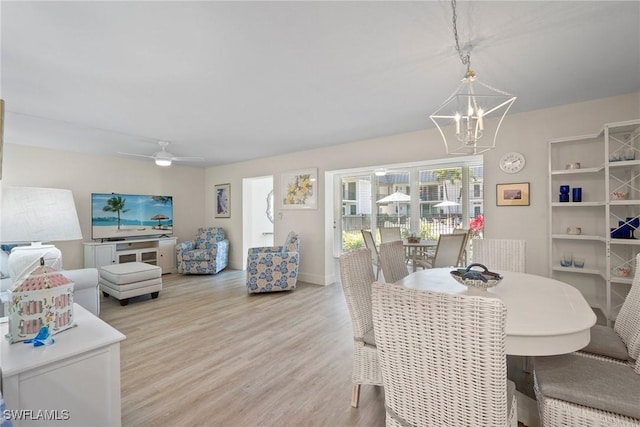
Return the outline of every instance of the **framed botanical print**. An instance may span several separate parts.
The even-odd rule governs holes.
[[[215,218],[230,218],[230,184],[220,184],[215,186]]]
[[[318,190],[317,167],[282,173],[280,181],[281,209],[317,209],[317,204]]]

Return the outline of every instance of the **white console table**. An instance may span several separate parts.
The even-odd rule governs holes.
[[[23,420],[12,419],[15,427],[53,425],[76,426],[121,426],[120,374],[120,342],[125,339],[124,335],[79,305],[74,303],[74,315],[77,326],[55,335],[55,343],[49,346],[37,347],[22,342],[10,344],[4,337],[9,327],[6,322],[0,325],[1,340],[0,363],[2,374],[2,392],[8,410],[22,410]],[[54,416],[54,420],[42,419],[32,419],[46,411]]]
[[[120,241],[90,242],[84,242],[84,264],[85,268],[99,268],[103,266],[128,262],[141,262],[161,266],[163,274],[175,272],[177,267],[176,256],[176,250],[177,238],[173,237],[163,237],[159,238],[145,238],[124,240]]]

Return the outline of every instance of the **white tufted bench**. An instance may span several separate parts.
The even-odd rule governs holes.
[[[110,295],[119,300],[122,306],[127,305],[129,298],[150,293],[153,299],[157,298],[162,287],[161,269],[159,266],[138,262],[127,262],[129,263],[114,264],[101,267],[99,284],[104,296]]]

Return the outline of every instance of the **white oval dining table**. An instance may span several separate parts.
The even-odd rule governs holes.
[[[505,329],[506,335],[506,353],[510,355],[529,356],[540,356],[570,353],[586,346],[590,340],[590,328],[596,323],[596,315],[580,292],[571,285],[551,278],[525,273],[498,271],[504,276],[500,284],[486,290],[470,288],[459,283],[450,275],[452,268],[436,268],[417,271],[410,274],[396,283],[408,288],[456,294],[484,295],[501,299],[506,306],[507,316]]]

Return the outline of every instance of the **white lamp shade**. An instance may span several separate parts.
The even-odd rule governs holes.
[[[3,243],[17,243],[61,241],[82,239],[82,235],[72,192],[65,189],[27,187],[5,187],[2,192],[2,201],[0,239]]]

